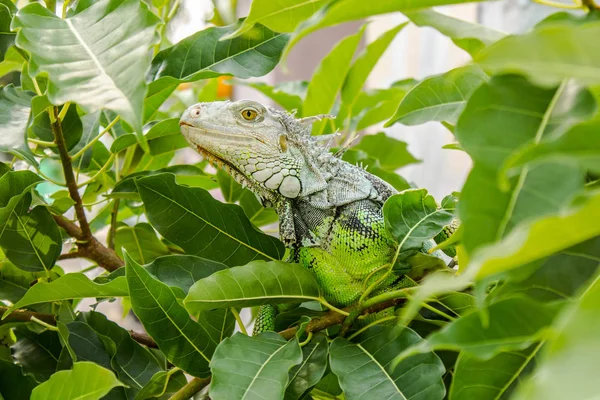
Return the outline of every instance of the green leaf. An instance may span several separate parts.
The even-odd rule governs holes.
[[[296,340],[288,342],[276,333],[270,332],[264,332],[257,336],[251,337],[238,333],[220,343],[210,364],[212,377],[209,393],[212,400],[260,399],[269,400],[278,400],[283,398],[285,388],[288,382],[288,373],[292,367],[301,363],[302,359],[302,352]]]
[[[110,390],[123,384],[119,382],[113,372],[100,366],[90,362],[78,362],[73,364],[73,369],[68,371],[61,371],[56,373],[47,381],[36,387],[32,392],[31,400],[48,400],[60,398],[62,400],[98,400],[105,396]]]
[[[396,361],[402,360],[415,354],[426,353],[436,350],[453,350],[465,352],[482,359],[489,359],[502,351],[521,350],[525,349],[538,341],[546,334],[545,330],[551,325],[561,304],[552,303],[546,304],[537,302],[525,297],[511,297],[493,304],[481,312],[487,313],[485,324],[481,313],[473,312],[453,321],[440,330],[432,334],[424,341],[400,354]]]
[[[384,33],[366,47],[359,55],[349,70],[345,78],[341,92],[341,105],[336,120],[336,126],[342,127],[347,116],[351,111],[366,82],[368,77],[375,66],[388,47],[397,35],[408,23],[403,23]]]
[[[20,367],[8,361],[0,360],[0,396],[3,396],[3,400],[31,400],[31,392],[37,384],[31,377],[23,375]]]
[[[302,348],[302,362],[291,369],[289,373],[289,382],[286,388],[284,400],[299,400],[307,390],[317,384],[321,379],[326,371],[327,365],[328,346],[327,337],[321,333],[317,333],[309,343]]]
[[[31,53],[30,72],[33,76],[46,72],[49,78],[48,97],[52,104],[59,105],[70,101],[75,102],[89,112],[105,108],[117,113],[141,135],[142,109],[146,86],[144,75],[150,63],[148,48],[158,40],[154,29],[160,20],[137,0],[99,0],[79,13],[66,19],[59,18],[51,11],[38,4],[31,4],[19,10],[13,21],[12,28],[18,30],[16,44]],[[49,47],[54,51],[48,52]]]
[[[20,53],[16,50],[14,46],[11,46],[7,51],[5,55],[4,60],[0,62],[0,78],[12,72],[22,71],[23,65],[25,60]]]
[[[308,86],[308,82],[304,81],[290,81],[284,82],[271,86],[261,82],[251,82],[239,80],[236,80],[232,82],[237,85],[242,85],[252,87],[271,99],[288,111],[298,110],[298,115],[303,115],[302,111],[302,107]]]
[[[162,236],[181,247],[189,254],[200,256],[224,263],[230,266],[243,264],[256,259],[280,259],[284,253],[284,247],[280,241],[257,230],[250,223],[239,206],[221,203],[213,198],[207,191],[197,188],[189,188],[175,184],[174,174],[162,174],[138,179],[137,184],[139,192],[144,203],[149,221]]]
[[[490,359],[483,360],[465,352],[461,352],[457,361],[449,396],[449,400],[466,400],[477,399],[481,400],[504,399],[513,393],[516,386],[530,374],[535,366],[535,357],[538,353],[540,345],[533,345],[524,350],[499,353]]]
[[[275,223],[278,221],[278,216],[273,208],[266,208],[261,204],[254,193],[247,189],[244,189],[240,195],[239,204],[244,211],[250,222],[259,227]]]
[[[160,241],[151,225],[143,222],[132,227],[128,226],[123,226],[117,229],[114,240],[116,250],[118,255],[122,258],[124,250],[128,251],[132,259],[141,264],[146,264],[154,260],[158,257],[170,254],[169,250],[165,244]]]
[[[0,298],[7,300],[13,303],[18,302],[25,294],[30,287],[31,283],[35,281],[42,276],[46,276],[45,271],[35,273],[21,270],[7,260],[0,261]]]
[[[305,100],[302,108],[303,116],[311,116],[321,114],[327,114],[331,112],[335,103],[338,93],[342,88],[347,75],[350,70],[351,62],[360,42],[365,28],[363,27],[356,34],[348,36],[340,41],[327,56],[325,56],[316,69],[309,83]],[[313,133],[321,133],[327,121],[324,121],[313,124]]]
[[[137,143],[136,135],[132,134],[126,134],[115,139],[115,141],[111,144],[110,151],[112,153],[118,153],[123,150]]]
[[[144,123],[152,120],[157,113],[160,107],[169,97],[175,90],[179,84],[177,81],[165,80],[159,80],[151,83],[148,88],[144,101],[143,114],[143,121]]]
[[[595,38],[600,36],[600,20],[582,24],[562,23],[543,25],[526,34],[508,36],[478,54],[476,60],[481,66],[495,74],[506,73],[518,73],[526,76],[534,82],[545,85],[556,85],[565,79],[573,78],[584,84],[595,84],[600,82],[600,54],[594,50],[597,44]]]
[[[72,150],[81,140],[83,132],[83,126],[75,106],[70,106],[65,116],[61,121],[61,126],[66,145],[68,150]],[[53,132],[49,114],[44,110],[36,115],[33,123],[30,128],[30,132],[42,140],[51,142],[54,141],[54,134]],[[58,149],[55,147],[50,149],[56,153],[58,153]]]
[[[0,151],[10,152],[25,158],[31,165],[37,165],[32,153],[27,144],[27,126],[29,121],[31,108],[30,104],[34,94],[16,88],[11,84],[0,89],[0,129],[3,133],[0,137]]]
[[[5,55],[14,42],[16,34],[11,32],[10,26],[13,16],[17,10],[16,6],[9,0],[2,0],[0,3],[0,61],[3,61],[5,59]]]
[[[32,193],[26,193],[15,206],[7,222],[0,231],[0,246],[9,260],[19,268],[29,271],[37,271],[50,270],[58,258],[62,248],[62,239],[59,228],[47,208],[43,206],[37,206],[30,211],[29,208],[32,202]]]
[[[211,27],[198,32],[186,38],[174,45],[158,53],[152,62],[150,77],[154,82],[150,86],[149,92],[154,93],[159,92],[158,87],[164,88],[174,83],[188,82],[226,75],[233,75],[240,78],[246,78],[262,76],[271,71],[278,63],[281,53],[289,38],[288,35],[275,32],[261,25],[256,25],[242,37],[230,39],[223,39],[228,35],[233,32],[240,26],[241,22],[225,27]]]
[[[379,161],[379,165],[383,168],[392,171],[407,165],[420,162],[408,152],[406,143],[388,136],[384,132],[380,132],[374,135],[367,135],[363,136],[359,144],[353,148],[363,151]]]
[[[179,124],[179,118],[171,118],[159,122],[151,127],[147,133],[146,136],[151,155],[158,155],[174,151],[175,150],[188,147],[188,144],[181,132]]]
[[[343,0],[339,1],[332,1],[303,23],[297,28],[295,33],[285,51],[285,55],[303,38],[314,31],[346,22],[363,19],[371,16],[389,13],[397,11],[410,11],[448,4],[458,4],[471,2],[474,0],[423,0],[419,1],[407,0],[380,0],[376,2],[366,2],[362,0]]]
[[[62,349],[57,332],[45,331],[37,334],[29,330],[23,324],[14,330],[18,341],[11,347],[12,356],[16,363],[22,367],[24,375],[30,375],[38,382],[43,382],[49,379],[51,375],[57,371],[58,361]]]
[[[600,322],[596,317],[600,308],[600,280],[597,276],[592,283],[588,286],[579,299],[571,304],[562,311],[554,325],[554,334],[544,347],[540,356],[538,367],[530,380],[523,385],[514,398],[533,400],[567,397],[574,400],[592,399],[600,391],[600,384],[594,374],[598,363],[597,358],[599,351],[597,339],[600,328]]]
[[[23,298],[16,303],[4,314],[3,319],[15,309],[25,307],[34,304],[72,299],[78,299],[92,297],[100,297],[98,298],[128,296],[129,292],[124,278],[117,278],[105,284],[98,284],[92,281],[85,275],[81,273],[68,273],[51,282],[38,282],[29,289]]]
[[[175,365],[191,375],[205,377],[210,373],[208,364],[220,338],[220,332],[208,331],[206,327],[192,320],[186,311],[178,302],[172,290],[166,285],[154,278],[138,264],[125,253],[127,282],[128,282],[133,311],[143,324],[145,329],[154,340],[167,359]]]
[[[458,19],[442,14],[430,9],[412,11],[404,13],[413,23],[421,27],[430,27],[438,31],[449,38],[459,47],[466,51],[472,56],[476,56],[482,49],[503,38],[506,34],[483,26]]]
[[[362,92],[357,98],[354,104],[352,115],[354,115],[350,128],[355,131],[359,131],[387,120],[393,116],[403,98],[409,89],[409,88],[393,86],[387,89],[382,89]]]
[[[197,282],[193,285],[184,301],[186,308],[192,313],[218,308],[234,307],[239,308],[261,305],[312,300],[320,300],[321,292],[313,273],[298,264],[293,264],[276,261],[272,262],[254,261],[246,265],[216,272],[210,276]]]
[[[472,93],[483,83],[488,80],[487,75],[477,66],[469,65],[464,67],[460,67],[445,73],[425,79],[408,92],[401,102],[395,114],[384,126],[390,126],[397,122],[407,125],[416,125],[431,121],[444,121],[454,124],[457,120]]]
[[[412,250],[421,250],[424,242],[438,234],[445,226],[450,224],[454,218],[454,210],[456,206],[456,199],[450,196],[444,199],[439,209],[433,197],[427,194],[427,189],[410,189],[392,196],[384,204],[383,211],[386,228],[398,242],[397,254],[401,255]]]
[[[347,399],[378,399],[411,400],[415,399],[440,400],[444,398],[445,390],[442,380],[444,372],[444,367],[440,359],[432,352],[420,355],[404,360],[394,368],[390,366],[396,355],[406,348],[424,342],[415,332],[408,328],[401,328],[395,329],[379,326],[375,326],[360,334],[355,343],[342,338],[337,338],[330,344],[330,363],[332,371],[337,375],[341,386]]]
[[[169,371],[163,371],[157,372],[147,384],[136,395],[135,400],[143,400],[151,398],[155,398],[174,393],[183,387],[187,382],[185,375],[182,371],[176,368],[174,368]]]
[[[30,171],[10,171],[10,170],[0,177],[0,228],[3,227],[10,217],[13,211],[21,199],[43,180],[37,175]]]
[[[252,2],[249,14],[238,29],[227,36],[225,39],[229,39],[246,33],[258,23],[262,24],[274,31],[281,32],[293,32],[298,25],[312,15],[328,1],[326,0],[284,0],[276,2],[269,0],[257,0]]]

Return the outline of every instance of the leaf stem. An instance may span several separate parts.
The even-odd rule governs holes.
[[[114,127],[115,124],[120,120],[120,116],[117,116],[113,121],[108,124],[104,130],[88,143],[80,150],[71,157],[72,160],[76,159],[82,155],[90,148],[101,138]]]
[[[51,325],[39,319],[34,316],[30,316],[30,321],[34,322],[44,327],[49,330],[57,332],[60,330],[55,326]]]
[[[67,11],[69,5],[71,1],[72,0],[65,0],[63,1],[62,10],[62,19],[66,19]]]
[[[96,180],[96,178],[107,170],[110,166],[115,157],[115,154],[112,154],[107,161],[91,178],[84,182],[77,185],[77,188],[80,188],[89,184]]]
[[[303,347],[311,341],[313,336],[313,332],[311,331],[309,331],[307,337],[303,342],[299,343],[299,346],[302,347]]]
[[[543,0],[533,0],[537,3],[548,6],[563,9],[580,9],[583,7],[580,5],[576,5],[559,3],[551,1]]]
[[[409,291],[414,288],[410,287],[409,288],[405,288],[397,290],[386,292],[368,299],[362,304],[361,308],[364,309],[371,307],[379,303],[382,303],[386,301],[395,299],[400,298],[409,298]]]
[[[52,142],[44,141],[33,138],[28,138],[28,141],[37,145],[40,145],[48,147],[55,147],[57,146],[56,143]]]
[[[66,102],[63,106],[58,116],[58,119],[62,121],[65,117],[71,104],[71,102]]]
[[[349,316],[350,314],[349,312],[345,311],[334,306],[328,302],[323,298],[319,298],[318,301],[324,306],[333,311],[337,313],[345,316]]]
[[[199,392],[204,388],[210,383],[211,377],[205,378],[194,378],[189,382],[182,388],[170,397],[169,400],[188,400],[194,396],[195,394]]]
[[[245,326],[241,318],[239,312],[234,308],[236,307],[231,307],[230,310],[236,320],[237,323],[240,329],[240,330],[244,335],[249,336]]]

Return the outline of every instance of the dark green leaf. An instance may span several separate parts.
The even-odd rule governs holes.
[[[168,360],[191,375],[204,377],[209,374],[208,364],[220,338],[217,332],[207,330],[207,328],[191,319],[186,311],[178,302],[172,290],[166,285],[154,278],[126,254],[126,272],[130,293],[132,308],[148,333],[155,341]]]
[[[254,261],[246,265],[216,272],[210,276],[195,283],[190,290],[184,302],[185,306],[190,312],[195,313],[210,309],[232,307],[241,308],[259,305],[314,300],[320,300],[321,292],[313,273],[298,264],[291,264],[278,261],[269,262],[261,261]]]
[[[239,199],[239,203],[246,215],[253,224],[260,227],[271,224],[276,223],[278,219],[278,215],[273,208],[265,208],[259,201],[254,193],[247,189],[244,189],[241,194]]]
[[[302,362],[291,369],[289,375],[289,382],[286,389],[284,399],[287,400],[299,400],[305,392],[310,388],[316,385],[322,378],[326,370],[327,365],[328,345],[327,338],[324,334],[317,333],[309,343],[302,348]]]
[[[210,365],[213,376],[210,387],[209,396],[214,400],[256,399],[279,400],[283,398],[285,388],[288,382],[288,373],[292,367],[301,363],[302,359],[302,352],[296,340],[288,342],[276,333],[270,332],[264,332],[257,336],[249,337],[239,333],[221,342],[217,348]]]
[[[443,74],[425,79],[414,87],[402,100],[395,114],[384,126],[389,126],[397,122],[407,125],[416,125],[431,121],[445,121],[455,124],[472,93],[483,83],[488,79],[487,75],[477,66],[470,65],[452,70]]]
[[[393,171],[407,165],[420,162],[408,152],[406,143],[388,136],[384,132],[380,132],[374,135],[365,135],[357,146],[353,148],[366,152],[369,156],[378,160],[381,167],[385,169]]]
[[[10,26],[13,16],[17,10],[16,6],[9,0],[2,0],[0,3],[0,61],[4,61],[5,55],[9,48],[14,42],[16,34],[11,32]]]
[[[182,148],[189,147],[187,142],[181,133],[178,118],[171,118],[159,122],[151,127],[146,135],[151,155],[157,155],[167,153]]]
[[[157,113],[160,107],[175,90],[179,84],[178,81],[164,80],[160,80],[150,84],[144,100],[144,109],[143,121],[144,123],[150,121]]]
[[[57,333],[52,331],[45,331],[38,334],[31,331],[23,325],[14,330],[18,341],[11,347],[12,355],[17,364],[21,366],[25,375],[30,375],[38,382],[43,382],[50,378],[53,373],[57,371],[58,361],[62,348]]]
[[[0,298],[15,303],[19,301],[26,293],[32,283],[42,276],[46,276],[45,271],[36,273],[25,271],[18,268],[7,260],[0,261]]]
[[[28,193],[38,184],[43,181],[39,176],[30,171],[11,171],[9,170],[0,177],[0,227],[3,227],[10,217],[15,208],[21,199]]]
[[[410,400],[415,399],[440,400],[444,398],[445,390],[442,380],[444,367],[438,356],[431,352],[404,360],[394,368],[390,367],[394,357],[403,350],[424,341],[415,332],[408,328],[393,329],[379,326],[370,328],[359,336],[355,344],[343,338],[336,338],[330,345],[330,363],[332,370],[338,377],[342,388],[348,400],[359,399],[381,399]]]
[[[73,364],[73,369],[68,371],[61,371],[56,373],[46,382],[36,387],[32,393],[31,400],[52,400],[60,398],[62,400],[75,400],[79,399],[92,400],[98,400],[102,398],[112,389],[119,386],[124,386],[117,379],[115,375],[112,371],[90,362],[79,362]]]
[[[110,148],[110,153],[118,153],[123,150],[135,144],[137,144],[137,140],[134,134],[125,134],[115,139]]]
[[[31,377],[23,375],[20,367],[8,361],[0,360],[0,395],[6,400],[31,400],[31,392],[37,384]]]
[[[79,143],[82,137],[83,127],[75,106],[70,106],[65,116],[61,121],[61,126],[62,130],[68,150],[70,150]],[[52,142],[54,141],[54,135],[52,128],[49,114],[46,112],[42,112],[37,115],[36,116],[30,129],[33,134],[42,140]],[[51,148],[55,153],[59,151],[55,148]]]
[[[37,164],[27,144],[27,126],[29,121],[31,108],[30,104],[33,97],[32,93],[15,88],[11,84],[0,89],[0,128],[2,132],[0,136],[0,150],[10,152],[23,157],[32,165]]]
[[[175,368],[168,371],[163,371],[157,372],[147,384],[136,395],[135,400],[143,400],[151,398],[161,398],[161,396],[172,394],[182,388],[187,382],[185,375],[181,370]]]
[[[275,238],[264,234],[252,226],[239,206],[223,204],[214,199],[207,191],[199,188],[189,188],[175,184],[175,176],[169,173],[137,179],[138,189],[146,208],[148,219],[163,237],[183,248],[187,253],[222,262],[230,266],[244,264],[255,259],[280,259],[284,252],[283,244]]]
[[[160,241],[152,227],[146,223],[140,223],[133,227],[127,226],[123,226],[117,229],[114,239],[115,247],[118,255],[122,258],[123,250],[127,251],[136,262],[143,264],[149,263],[159,257],[169,254],[169,250],[165,244]]]

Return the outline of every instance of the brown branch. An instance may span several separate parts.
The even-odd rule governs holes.
[[[58,260],[63,260],[80,258],[84,256],[78,251],[74,251],[76,252],[73,252],[62,254],[58,257]]]
[[[52,325],[56,325],[56,320],[54,315],[28,311],[24,310],[15,310],[3,320],[3,323],[12,322],[29,322],[33,316],[34,317],[42,321]],[[0,306],[0,318],[10,307]]]
[[[193,397],[197,393],[199,392],[209,384],[211,380],[211,376],[206,378],[194,378],[189,382],[182,388],[171,396],[168,400],[187,400]]]
[[[158,347],[156,343],[150,336],[145,333],[136,332],[132,330],[129,330],[129,333],[132,338],[137,342],[151,348],[155,348],[157,349]]]

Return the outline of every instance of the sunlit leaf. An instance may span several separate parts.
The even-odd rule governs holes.
[[[410,164],[420,162],[413,155],[408,152],[406,143],[388,136],[384,132],[380,132],[374,135],[367,135],[363,136],[359,144],[352,148],[366,152],[369,156],[378,160],[381,167],[385,169],[393,171],[397,169]]]
[[[16,88],[11,84],[0,89],[0,133],[0,150],[10,152],[23,157],[33,165],[37,164],[27,144],[27,125],[29,121],[31,108],[31,101],[34,95],[30,92],[24,91]]]
[[[114,239],[115,247],[119,256],[122,257],[123,249],[129,252],[132,259],[141,264],[146,264],[161,256],[169,254],[169,250],[165,244],[160,241],[152,227],[146,223],[141,223],[132,227],[124,226],[117,229]]]

